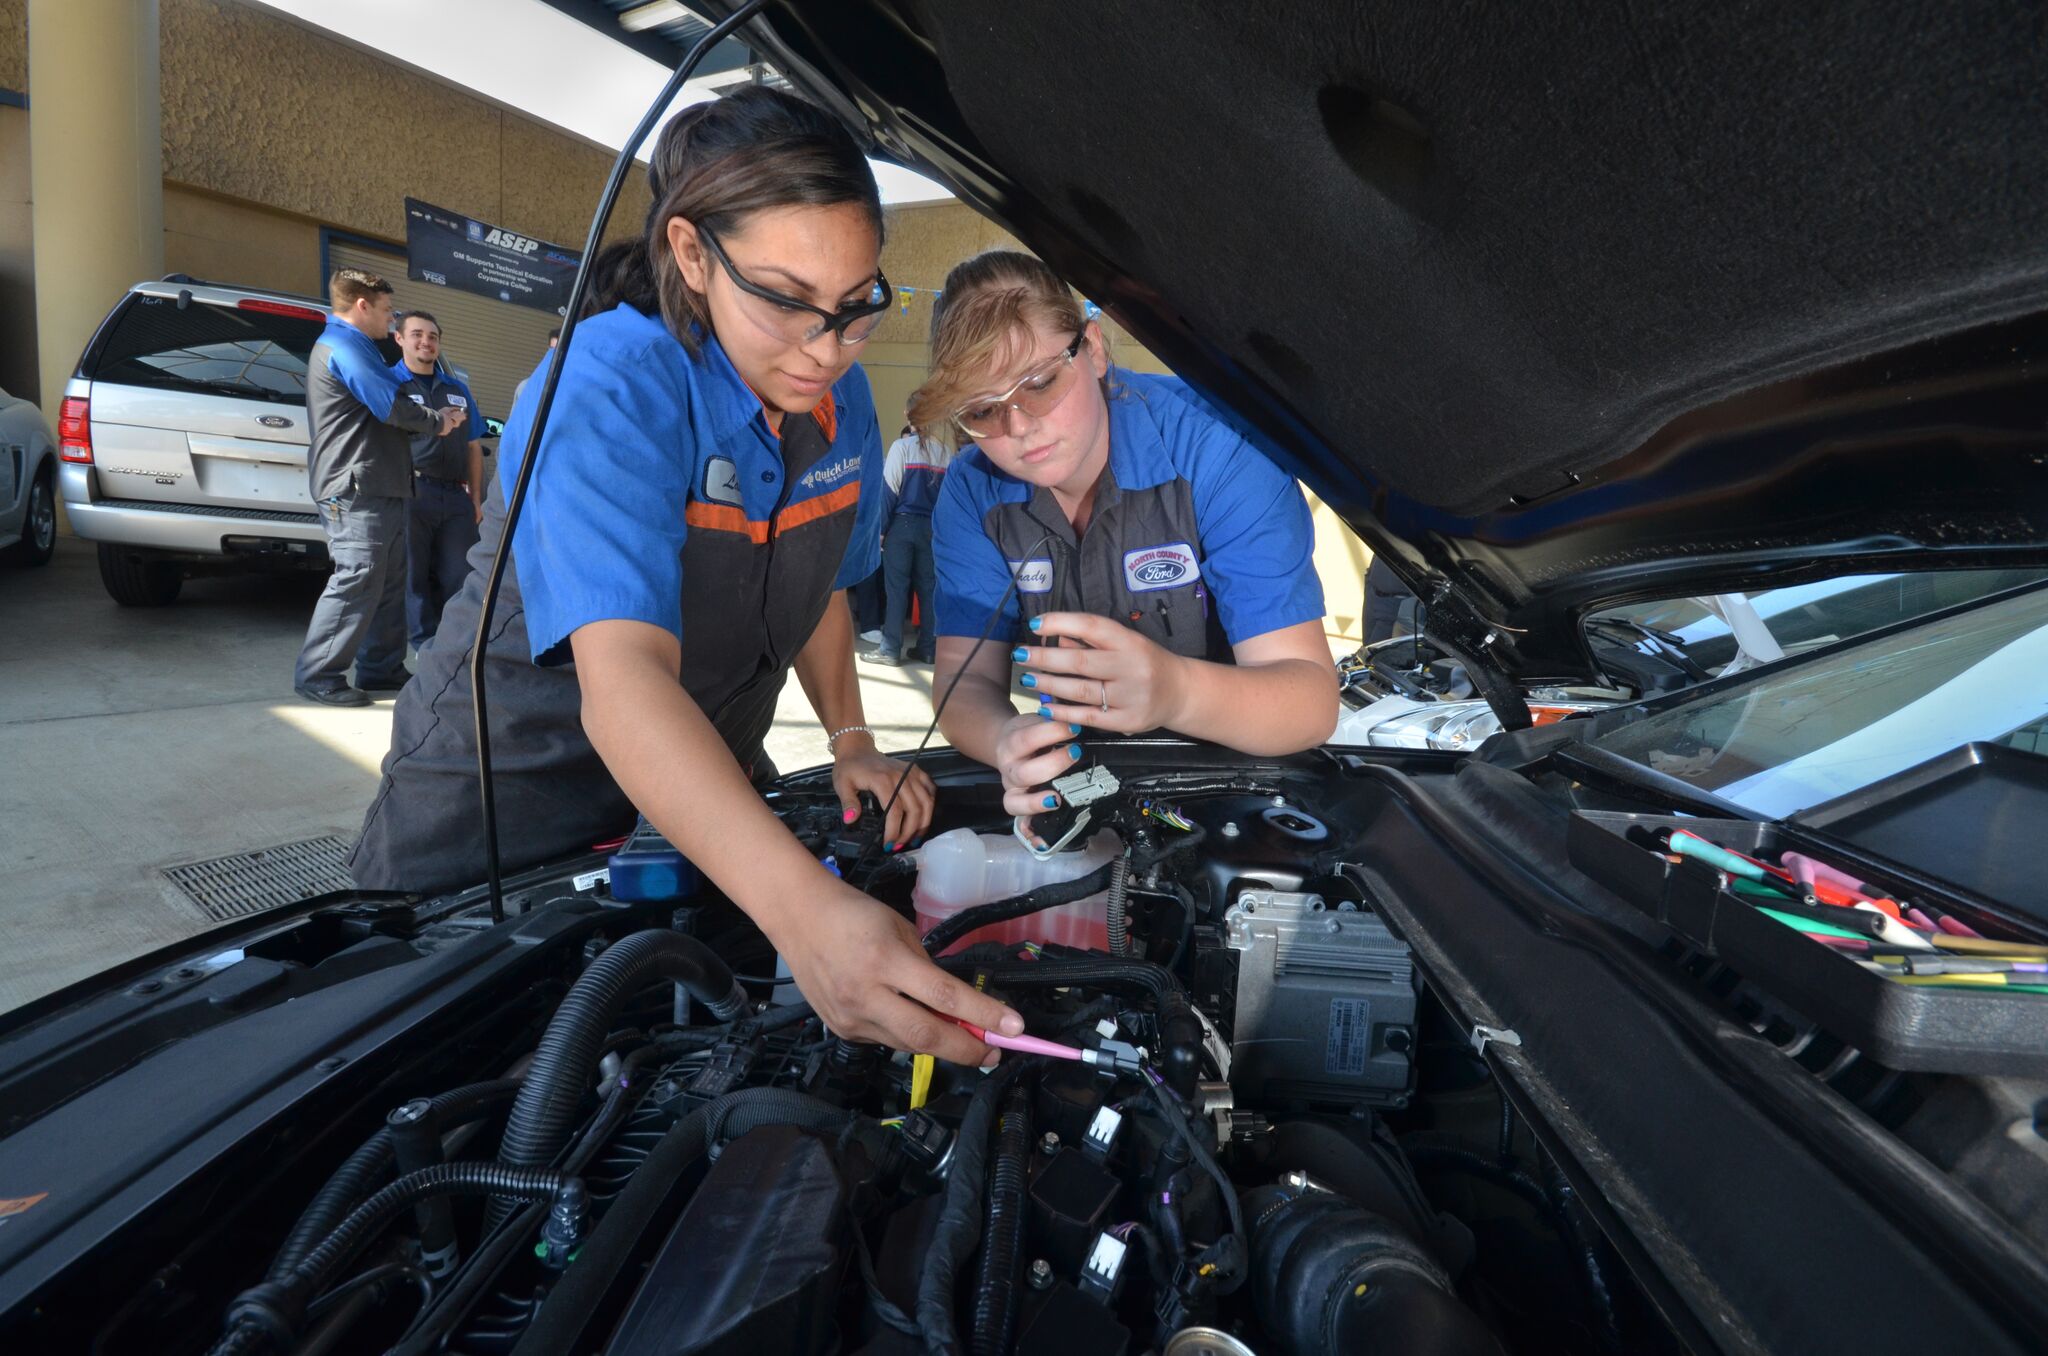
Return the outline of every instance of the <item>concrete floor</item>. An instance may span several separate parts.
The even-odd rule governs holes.
[[[314,578],[236,577],[188,581],[177,604],[162,610],[120,609],[104,594],[91,545],[66,537],[49,567],[33,571],[0,570],[0,1011],[211,925],[160,874],[163,868],[330,834],[350,838],[357,831],[388,742],[392,703],[338,710],[305,703],[291,693],[291,667],[319,584]],[[913,747],[930,717],[930,669],[860,666],[867,715],[885,748]],[[778,767],[791,772],[827,761],[823,732],[794,681],[786,689],[767,748]]]

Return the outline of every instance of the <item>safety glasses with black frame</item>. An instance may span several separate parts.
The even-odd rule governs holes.
[[[739,272],[713,233],[699,225],[696,232],[737,289],[745,296],[768,305],[743,307],[749,316],[763,331],[793,344],[808,344],[830,331],[842,346],[854,346],[871,338],[893,300],[893,291],[884,274],[878,269],[867,300],[832,311],[752,282]]]
[[[1015,408],[1033,420],[1045,417],[1059,407],[1074,388],[1077,369],[1075,361],[1087,336],[1085,326],[1065,349],[1032,368],[1002,394],[978,398],[954,412],[953,421],[967,437],[977,440],[1006,436],[1009,410]]]

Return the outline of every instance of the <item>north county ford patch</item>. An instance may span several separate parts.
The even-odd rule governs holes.
[[[1028,594],[1045,594],[1050,592],[1052,585],[1052,562],[1048,557],[1024,561],[1009,561],[1008,565],[1015,577],[1018,592]]]
[[[1200,569],[1191,546],[1185,542],[1137,549],[1124,554],[1123,565],[1127,588],[1133,592],[1171,588],[1190,583],[1200,578]]]

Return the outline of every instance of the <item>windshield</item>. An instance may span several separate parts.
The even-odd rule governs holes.
[[[2037,589],[1775,672],[1634,723],[1598,741],[1601,747],[1710,791],[1761,817],[1780,818],[1864,787],[1972,741],[1992,742],[2048,754],[2048,588]]]
[[[1590,615],[1585,622],[1588,644],[1608,675],[1645,692],[1668,692],[1819,648],[2048,577],[2041,570],[1964,570],[1853,575],[1749,593],[1686,597],[1613,607]]]

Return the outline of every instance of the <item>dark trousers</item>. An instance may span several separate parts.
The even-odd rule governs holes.
[[[931,546],[931,519],[925,515],[899,513],[889,522],[884,542],[883,561],[887,597],[882,647],[885,653],[901,655],[905,624],[913,593],[919,608],[917,654],[931,654],[934,644],[934,622],[932,596],[935,583],[935,564]]]
[[[411,644],[422,649],[437,631],[444,606],[460,589],[469,571],[467,555],[479,538],[470,494],[458,483],[421,477],[417,480],[407,522],[407,575],[406,618]]]
[[[400,498],[350,494],[319,505],[333,569],[316,605],[295,670],[295,687],[333,687],[345,682],[352,662],[360,680],[404,675],[404,554],[406,535],[406,501]]]
[[[883,570],[879,565],[871,574],[849,590],[849,600],[853,615],[857,634],[881,630],[884,623],[886,595]]]

